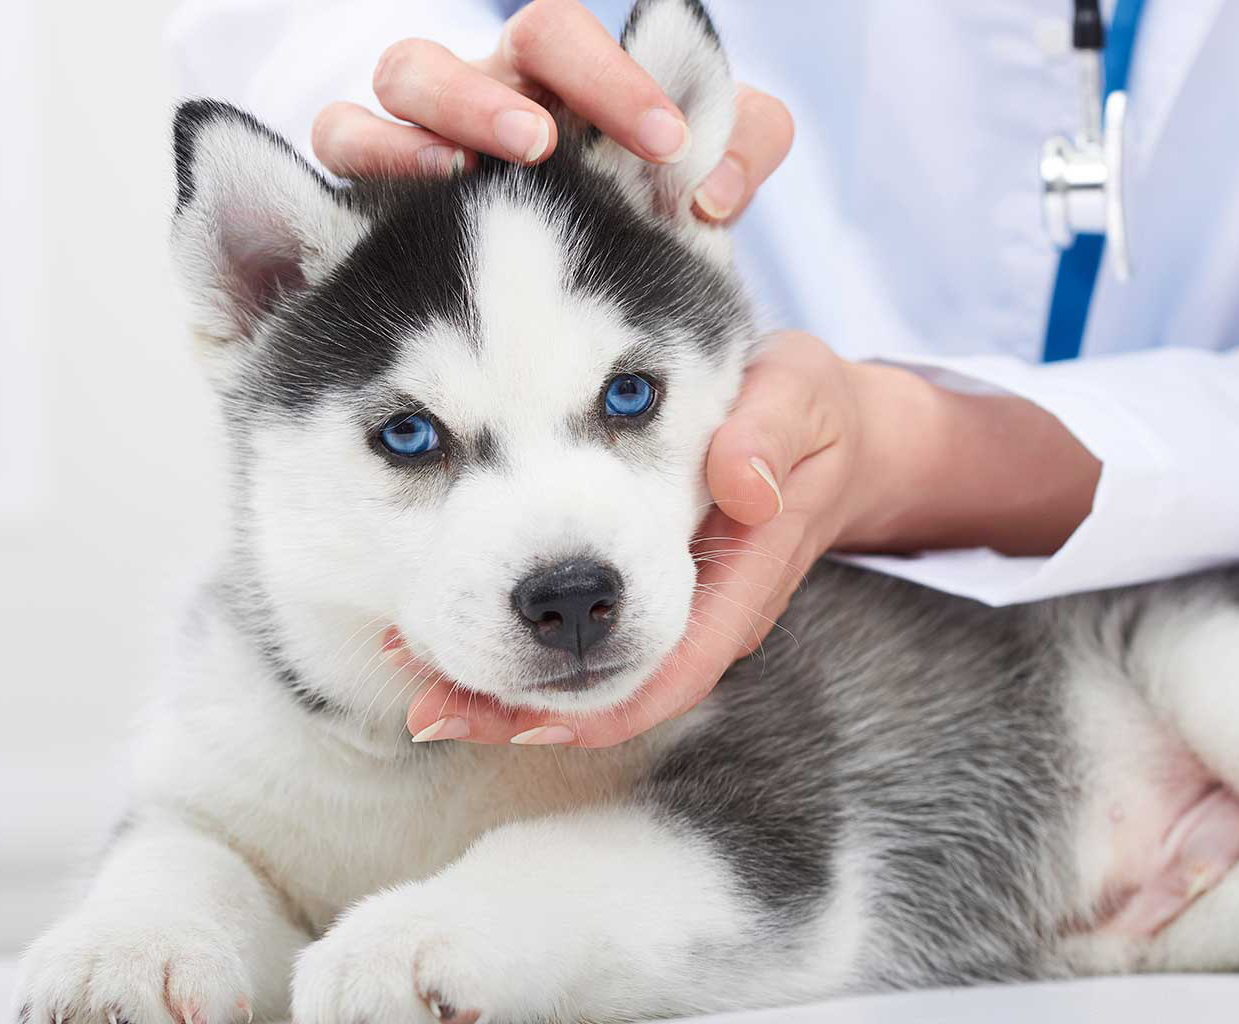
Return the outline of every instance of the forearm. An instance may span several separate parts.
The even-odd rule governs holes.
[[[964,394],[942,389],[910,371],[884,365],[856,364],[851,368],[859,406],[869,411],[865,418],[864,457],[871,483],[836,546],[848,551],[905,552],[930,549],[988,547],[1007,555],[1048,555],[1056,552],[1090,513],[1102,465],[1054,416],[1027,400],[1013,396]]]

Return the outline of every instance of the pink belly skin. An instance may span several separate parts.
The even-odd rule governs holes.
[[[1123,879],[1124,898],[1111,917],[1101,923],[1101,933],[1138,937],[1151,936],[1179,915],[1196,899],[1219,881],[1239,860],[1239,801],[1233,792],[1221,785],[1213,784],[1179,814],[1147,861],[1139,877]]]

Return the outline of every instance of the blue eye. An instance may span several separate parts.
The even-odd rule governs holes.
[[[632,417],[639,416],[650,408],[654,401],[655,391],[648,381],[637,375],[625,373],[616,376],[610,381],[605,394],[605,407],[608,415],[622,417]]]
[[[406,457],[421,455],[439,449],[440,443],[436,430],[429,419],[424,416],[412,414],[388,424],[381,432],[380,438],[384,446],[395,455]]]

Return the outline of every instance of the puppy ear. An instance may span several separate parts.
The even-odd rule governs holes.
[[[174,256],[193,303],[193,326],[206,340],[224,344],[252,338],[281,303],[326,277],[366,232],[366,220],[349,208],[344,194],[330,185],[286,141],[246,113],[224,103],[196,99],[182,104],[175,114],[174,131],[177,195],[172,234]]]
[[[591,158],[597,166],[616,174],[630,199],[685,228],[699,226],[691,213],[692,192],[723,158],[733,125],[735,108],[735,86],[717,33],[700,0],[636,0],[621,36],[621,45],[653,77],[684,114],[692,137],[688,154],[678,163],[661,165],[648,163],[603,136],[591,148]]]

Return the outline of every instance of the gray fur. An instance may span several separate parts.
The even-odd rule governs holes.
[[[831,896],[832,858],[842,834],[872,853],[882,866],[872,893],[884,954],[871,962],[865,989],[1028,979],[1054,974],[1053,937],[1061,923],[1048,912],[1067,883],[1062,858],[1071,803],[1073,754],[1059,694],[1062,656],[1035,609],[991,609],[824,560],[818,563],[759,653],[734,667],[718,686],[707,722],[665,758],[647,785],[652,799],[726,850],[741,880],[785,927],[796,919],[812,921],[815,908]]]

